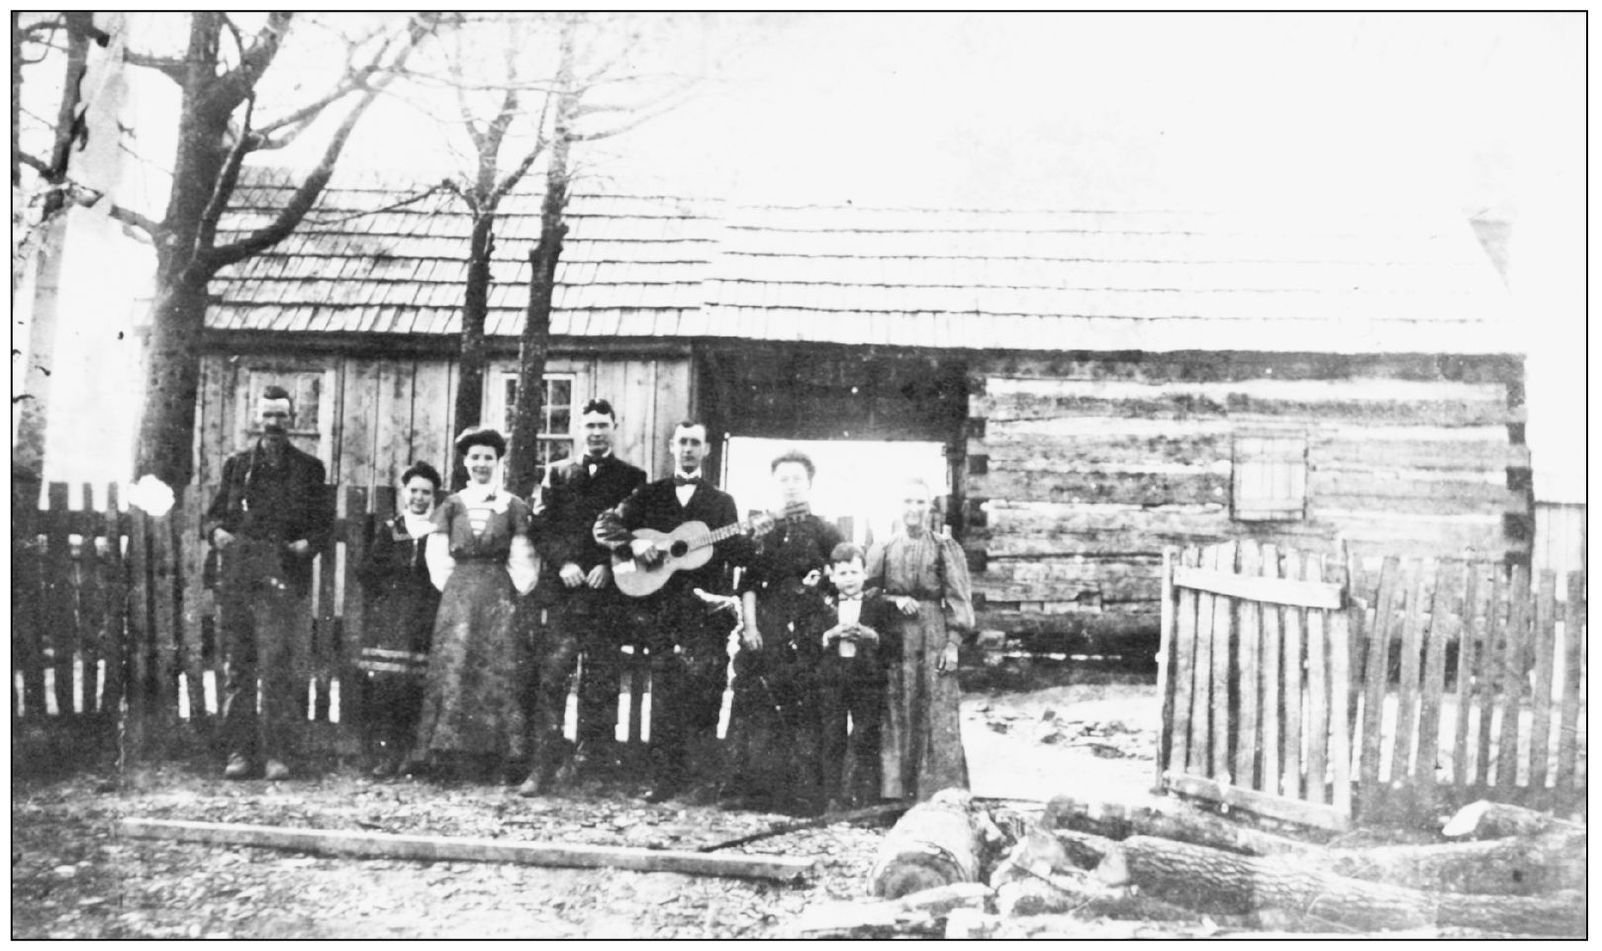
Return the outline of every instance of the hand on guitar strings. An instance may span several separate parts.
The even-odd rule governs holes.
[[[634,558],[638,560],[648,567],[653,567],[662,562],[665,552],[655,544],[653,540],[646,538],[636,538],[631,543],[631,550]]]

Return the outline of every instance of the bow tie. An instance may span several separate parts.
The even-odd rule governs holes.
[[[848,595],[842,594],[838,595],[838,599],[843,602],[846,601],[861,601],[863,598],[863,594],[859,592],[858,594],[852,595]]]
[[[700,477],[686,477],[676,472],[673,477],[673,482],[675,487],[690,486],[696,486],[700,485],[702,481]]]

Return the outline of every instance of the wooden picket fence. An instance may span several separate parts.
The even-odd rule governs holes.
[[[1366,823],[1421,821],[1474,799],[1487,798],[1565,812],[1583,812],[1586,784],[1584,751],[1585,583],[1583,572],[1568,576],[1565,601],[1556,599],[1556,574],[1542,571],[1532,592],[1528,568],[1479,562],[1384,559],[1371,585],[1357,561],[1277,548],[1248,541],[1166,552],[1159,679],[1163,708],[1156,777],[1161,788],[1291,821],[1344,830],[1356,816]]]
[[[15,513],[13,552],[12,706],[14,721],[47,725],[125,724],[128,744],[135,752],[174,753],[209,740],[220,715],[224,677],[216,598],[204,571],[209,547],[199,529],[214,486],[182,488],[171,512],[159,518],[120,504],[118,486],[109,487],[98,500],[92,486],[82,486],[82,505],[69,509],[67,484],[50,484],[43,509]],[[314,560],[313,619],[305,740],[311,753],[353,754],[367,743],[357,662],[367,604],[357,574],[374,522],[395,512],[395,489],[328,486],[338,502],[331,542]],[[642,709],[648,685],[648,657],[628,651],[619,687],[628,704],[622,719],[629,747],[641,747],[647,734]]]

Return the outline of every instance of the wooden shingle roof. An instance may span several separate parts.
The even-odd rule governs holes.
[[[568,204],[569,229],[557,275],[552,333],[580,337],[738,338],[940,347],[1058,350],[1195,350],[1487,353],[1522,352],[1508,328],[1508,295],[1466,221],[1336,219],[1308,215],[1272,219],[1241,214],[1113,211],[1020,212],[741,206],[714,200],[577,195]],[[296,234],[262,255],[227,269],[214,282],[208,326],[219,329],[445,334],[459,331],[469,223],[459,204],[443,193],[391,208],[419,188],[371,181],[330,187]],[[539,195],[509,195],[500,208],[487,333],[515,337],[527,302],[528,254],[538,235]],[[225,231],[259,227],[289,194],[272,173],[259,173],[239,192]]]

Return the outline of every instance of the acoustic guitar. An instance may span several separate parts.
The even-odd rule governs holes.
[[[668,533],[647,529],[634,530],[633,539],[649,539],[656,549],[664,553],[662,560],[655,565],[648,565],[633,555],[612,555],[612,569],[614,581],[619,591],[631,597],[645,597],[658,591],[676,571],[694,570],[709,562],[715,543],[747,531],[755,535],[764,534],[775,526],[778,518],[768,513],[758,513],[747,519],[712,531],[701,521],[687,521]],[[807,510],[802,506],[795,514],[802,514]]]

